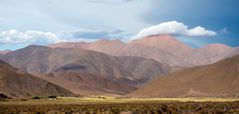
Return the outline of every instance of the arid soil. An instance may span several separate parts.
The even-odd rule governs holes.
[[[57,113],[64,114],[160,114],[164,113],[175,114],[209,114],[207,113],[214,114],[218,114],[231,113],[238,114],[239,112],[239,102],[137,102],[133,103],[79,103],[69,104],[65,103],[61,104],[50,103],[32,104],[4,104],[0,105],[0,114],[9,114],[7,113],[16,114],[22,113],[27,114],[59,114]]]

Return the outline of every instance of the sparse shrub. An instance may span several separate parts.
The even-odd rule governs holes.
[[[46,102],[46,104],[44,105],[34,105],[30,104],[18,105],[0,105],[0,109],[2,109],[0,112],[5,113],[18,113],[22,112],[33,113],[38,113],[40,114],[47,113],[51,114],[56,113],[62,113],[69,114],[73,113],[80,114],[120,114],[120,113],[125,114],[160,114],[164,113],[177,114],[192,114],[190,113],[197,114],[206,114],[210,113],[214,114],[233,113],[237,114],[239,111],[239,102],[185,102],[164,102],[166,103],[158,102],[139,102],[131,103],[133,102],[127,103],[101,103],[71,104],[67,103],[65,104],[61,102],[56,102],[53,104]],[[42,99],[39,97],[35,97],[33,98],[38,98]],[[98,98],[98,95],[97,97],[94,98]],[[41,101],[44,102],[44,100]]]
[[[56,96],[48,96],[48,98],[55,99],[58,97]]]
[[[41,98],[37,96],[33,96],[35,97],[32,97],[32,99],[41,99]]]

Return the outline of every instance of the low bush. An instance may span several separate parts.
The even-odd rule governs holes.
[[[35,97],[32,97],[32,99],[41,99],[41,98],[37,96],[33,96]]]
[[[58,97],[56,96],[48,96],[48,98],[55,99]]]

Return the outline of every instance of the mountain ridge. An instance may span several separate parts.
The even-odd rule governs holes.
[[[239,54],[239,51],[232,51],[236,49],[227,45],[218,43],[214,44],[209,44],[199,48],[193,48],[186,44],[178,40],[173,36],[166,34],[164,35],[158,35],[150,36],[143,38],[131,41],[127,43],[124,43],[118,40],[100,40],[95,42],[87,43],[88,46],[85,47],[83,46],[73,46],[78,44],[77,43],[61,45],[57,44],[48,45],[50,46],[48,47],[55,48],[57,47],[68,48],[69,45],[72,48],[83,48],[85,49],[92,50],[104,53],[115,56],[135,56],[140,57],[157,60],[158,62],[167,64],[173,67],[187,68],[197,66],[211,64],[231,56],[232,55]],[[98,43],[99,42],[104,42],[104,45],[97,45],[95,48],[94,45]],[[85,42],[79,42],[79,45],[80,45]],[[119,42],[117,43],[111,43],[113,42]]]

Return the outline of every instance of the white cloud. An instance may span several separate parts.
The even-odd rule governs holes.
[[[56,34],[49,32],[35,31],[31,31],[31,30],[23,32],[13,29],[12,30],[6,31],[1,32],[0,35],[0,43],[5,44],[39,44],[54,43],[63,41],[62,39],[58,38]]]
[[[187,36],[191,37],[204,36],[213,36],[217,34],[216,32],[210,30],[206,30],[206,29],[200,26],[190,29],[189,30],[188,26],[182,23],[175,21],[168,21],[170,22],[165,22],[158,25],[152,26],[148,28],[143,29],[134,37],[131,40],[137,39],[148,36],[155,35],[166,34],[170,34],[180,36]]]
[[[200,26],[196,27],[192,29],[187,30],[187,34],[184,35],[188,36],[213,36],[217,34],[216,32],[210,30],[206,30],[206,29]]]
[[[105,38],[110,39],[120,39],[125,40],[125,39],[130,37],[131,34],[125,32],[120,30],[109,31],[105,31],[86,29],[82,29],[67,31],[61,32],[58,34],[50,32],[45,32],[32,30],[24,31],[24,32],[16,30],[17,29],[11,29],[13,30],[4,31],[0,33],[0,44],[17,45],[28,45],[32,44],[41,45],[56,43],[61,42],[67,42],[84,41],[88,42],[95,41],[99,39]]]

